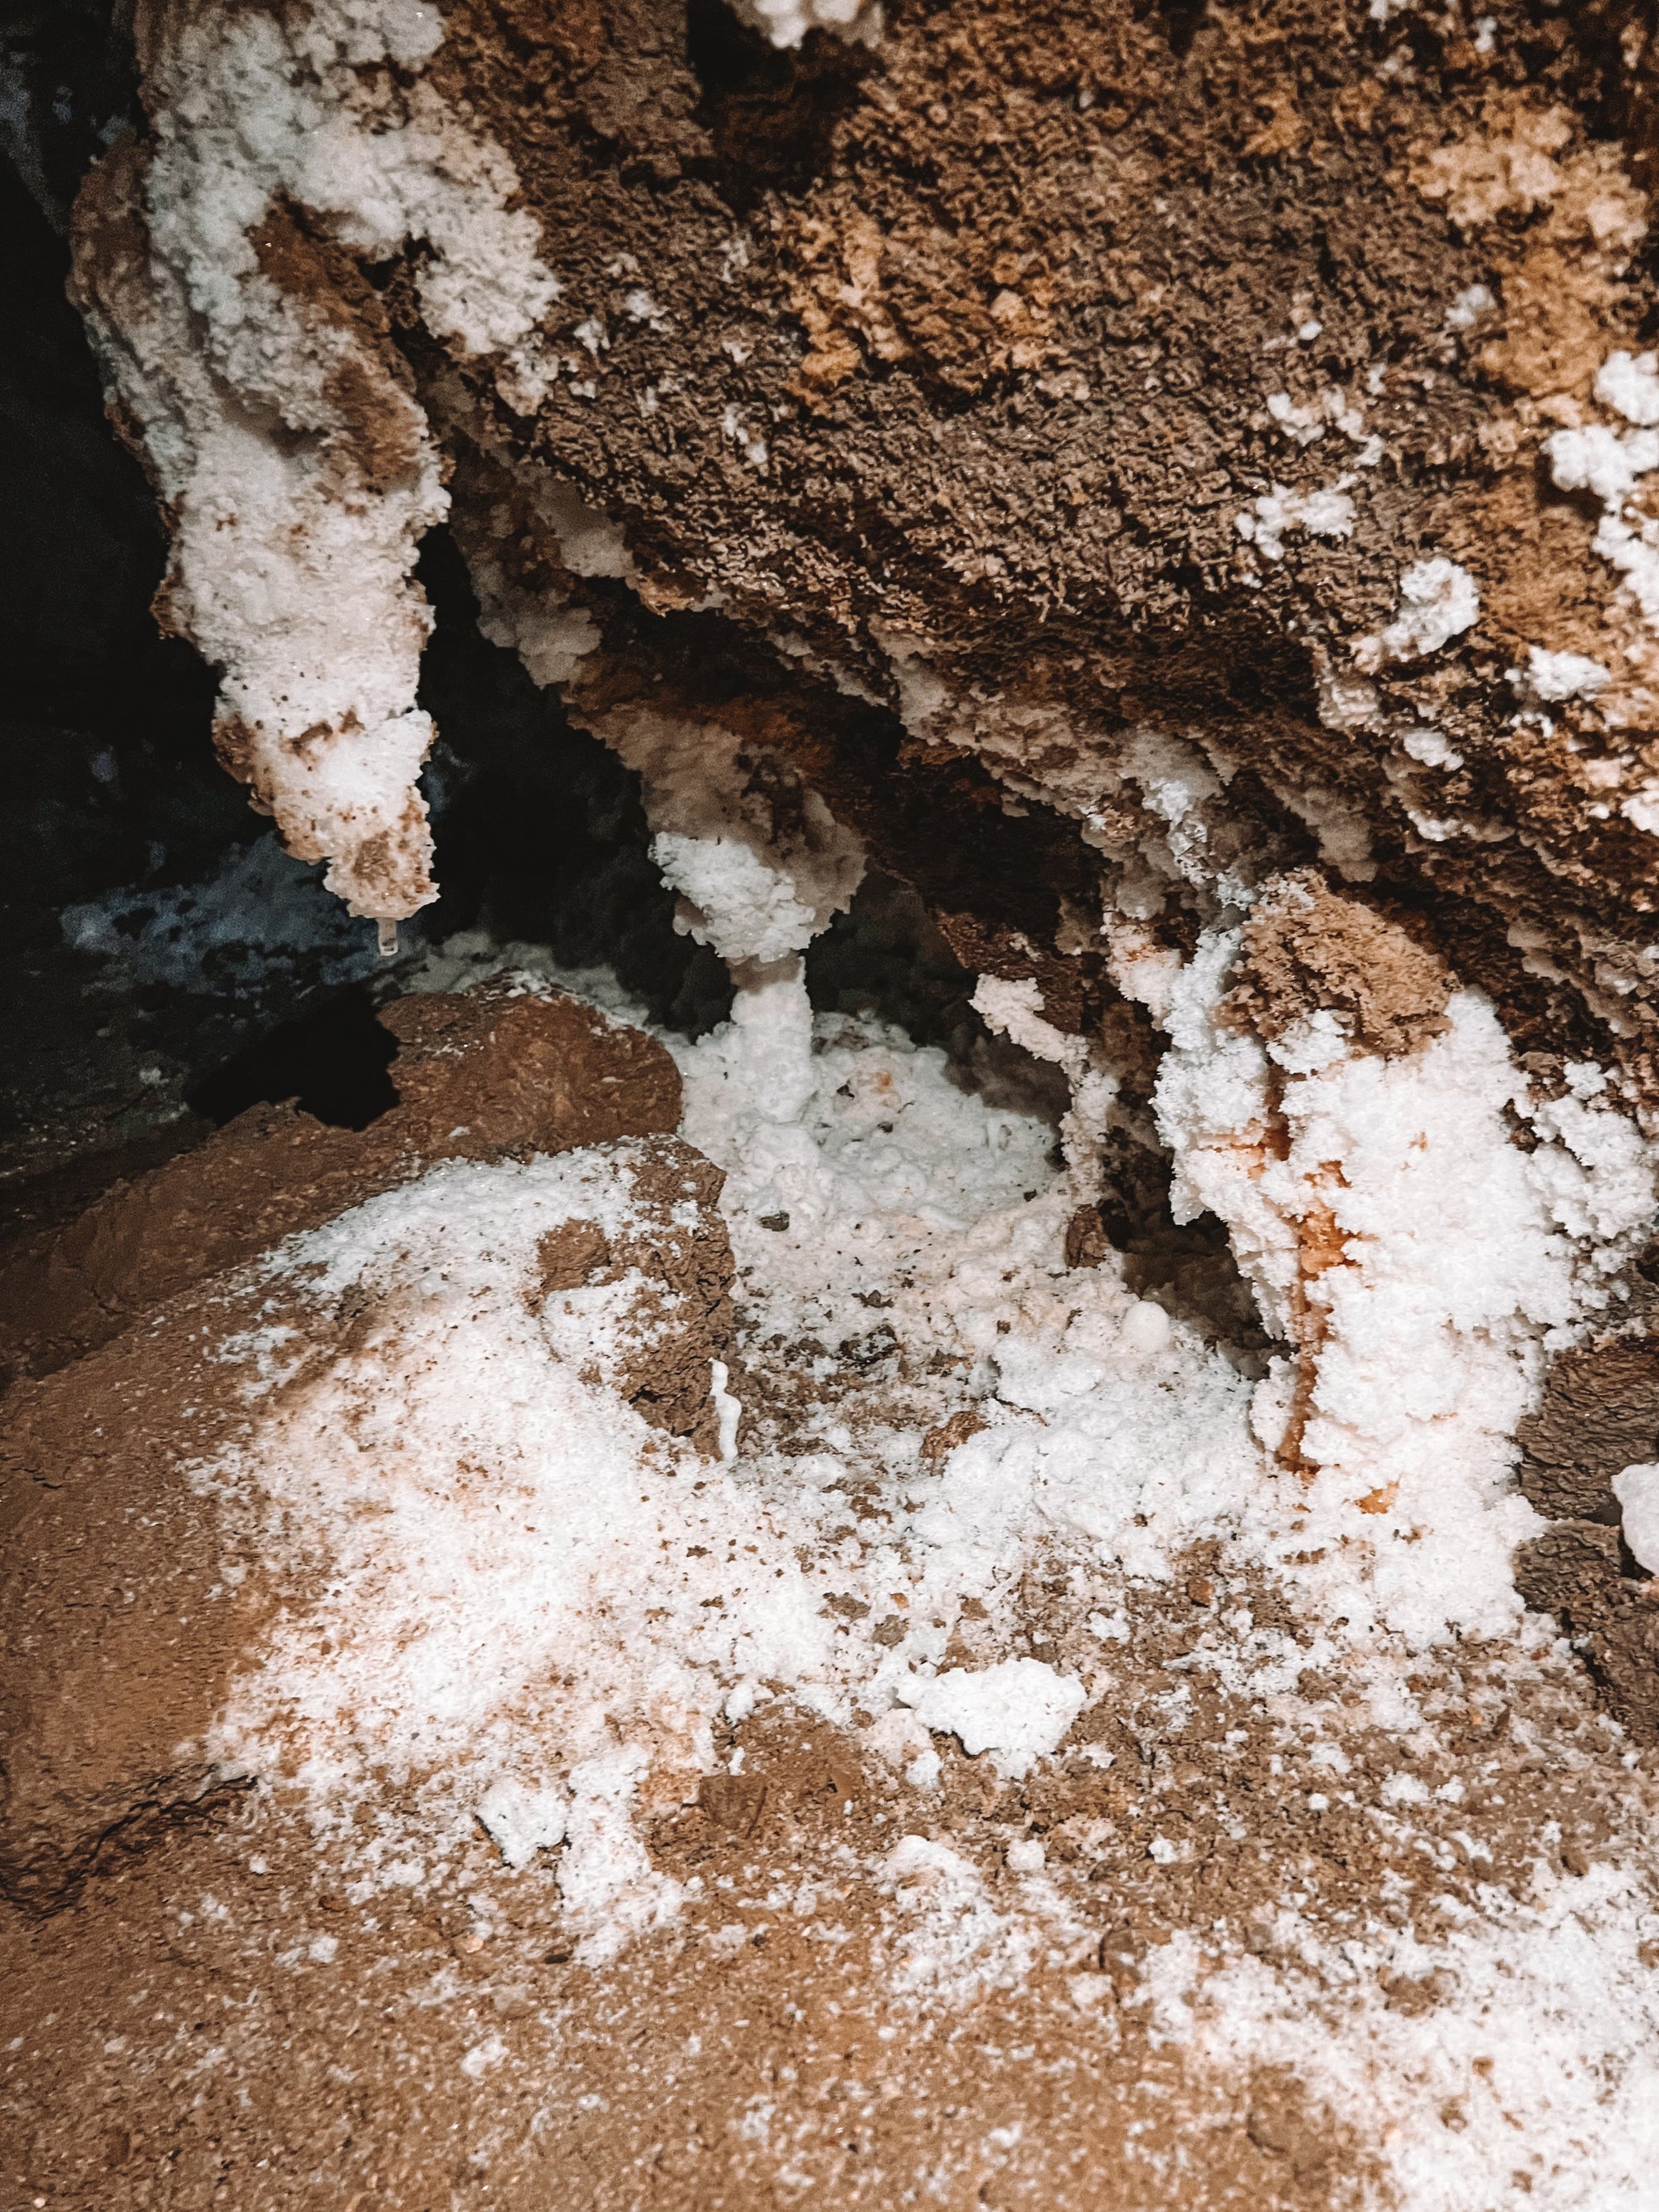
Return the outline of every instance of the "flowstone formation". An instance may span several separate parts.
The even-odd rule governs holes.
[[[406,954],[386,1110],[357,1130],[262,1106],[0,1257],[13,1621],[0,1864],[21,1986],[53,1993],[9,2052],[10,2110],[37,2113],[42,2079],[84,2082],[133,2203],[290,2204],[324,2181],[355,2203],[843,2204],[1645,2206],[1658,2151],[1659,1292],[1658,47],[1637,3],[990,0],[136,0],[137,93],[74,206],[72,295],[170,537],[157,617],[217,672],[216,747],[295,856],[385,933],[440,897],[422,766],[466,687],[423,673],[435,545],[470,586],[481,637],[637,792],[639,848],[731,1000],[677,1030],[608,975],[477,927]],[[68,2130],[39,2118],[17,2182],[89,2205],[109,2193]],[[145,2097],[204,2079],[162,2182]]]

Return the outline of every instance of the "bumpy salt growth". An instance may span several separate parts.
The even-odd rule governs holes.
[[[285,1249],[272,1285],[326,1311],[349,1288],[375,1302],[377,1319],[353,1350],[285,1380],[282,1340],[229,1348],[259,1370],[260,1420],[246,1452],[202,1474],[273,1556],[328,1561],[317,1614],[277,1636],[264,1672],[241,1685],[220,1747],[226,1759],[268,1766],[276,1746],[329,1832],[355,1839],[364,1881],[425,1880],[479,1816],[513,1856],[559,1790],[570,1798],[561,1884],[605,1943],[675,1907],[631,1835],[634,1791],[707,1771],[711,1717],[725,1700],[782,1686],[845,1725],[855,1701],[879,1717],[915,1698],[939,1664],[965,1600],[1004,1610],[1022,1546],[1057,1537],[1124,1551],[1156,1572],[1188,1531],[1214,1528],[1257,1468],[1239,1378],[1184,1334],[1151,1352],[1131,1328],[1137,1304],[1107,1270],[1069,1278],[1058,1257],[1068,1197],[1048,1162],[1048,1126],[963,1094],[939,1054],[869,1024],[827,1023],[810,1058],[793,988],[747,994],[742,1023],[681,1052],[688,1075],[687,1132],[734,1168],[724,1204],[757,1329],[837,1339],[869,1328],[871,1290],[917,1365],[934,1346],[975,1376],[984,1426],[933,1474],[919,1457],[937,1395],[896,1391],[884,1419],[823,1424],[816,1450],[705,1468],[648,1430],[602,1381],[628,1327],[626,1284],[572,1294],[554,1324],[526,1304],[538,1238],[574,1213],[616,1231],[625,1201],[605,1151],[503,1168],[447,1165]],[[871,1550],[824,1540],[842,1510],[835,1483],[872,1473],[896,1492],[890,1538]],[[894,1646],[832,1635],[828,1594],[885,1607],[894,1588],[912,1593],[905,1636]],[[1005,1747],[1032,1757],[1077,1692],[1063,1683],[1049,1717]],[[405,1810],[382,1802],[368,1779],[377,1766],[409,1779]]]
[[[1376,636],[1361,641],[1353,653],[1358,666],[1372,673],[1389,661],[1410,660],[1432,654],[1474,624],[1480,611],[1478,589],[1469,572],[1444,556],[1437,556],[1413,564],[1401,575],[1399,609],[1394,620]]]
[[[1643,1883],[1607,1865],[1565,1881],[1540,1861],[1528,1904],[1495,1886],[1482,1891],[1480,1917],[1462,1912],[1443,1942],[1431,1947],[1375,1924],[1335,1951],[1300,1923],[1294,1908],[1280,1911],[1273,1948],[1297,1964],[1289,1972],[1248,1958],[1202,1977],[1191,1939],[1182,1935],[1155,1955],[1152,1977],[1160,2027],[1221,2066],[1286,2066],[1380,2153],[1384,2173],[1410,2212],[1458,2212],[1491,2200],[1494,2175],[1551,2212],[1646,2212],[1659,2154],[1659,1990],[1642,1954],[1656,1922]],[[1442,1974],[1455,1998],[1416,2013],[1386,2002],[1381,1991],[1393,1978]]]
[[[1021,1657],[976,1670],[951,1668],[899,1694],[929,1730],[955,1735],[970,1757],[989,1750],[997,1771],[1012,1779],[1024,1777],[1040,1756],[1054,1753],[1087,1699],[1083,1682],[1035,1659]]]
[[[1620,1506],[1623,1535],[1632,1555],[1650,1574],[1659,1576],[1659,1463],[1639,1463],[1626,1467],[1613,1480],[1613,1491]]]
[[[1632,497],[1659,465],[1659,432],[1650,426],[1659,422],[1659,384],[1651,352],[1634,357],[1623,349],[1612,352],[1598,374],[1595,387],[1598,398],[1638,427],[1621,433],[1601,423],[1556,431],[1544,442],[1554,483],[1565,490],[1588,490],[1602,501],[1603,510],[1592,549],[1618,573],[1650,630],[1659,621],[1659,526],[1638,507],[1632,509]],[[1650,777],[1620,804],[1620,813],[1642,831],[1659,836],[1659,781]],[[1601,687],[1595,678],[1571,688],[1583,695]]]
[[[143,440],[173,528],[168,615],[222,671],[217,741],[298,859],[330,860],[328,883],[360,914],[404,916],[433,898],[425,807],[415,784],[434,731],[414,699],[428,611],[411,574],[420,537],[447,511],[437,453],[391,351],[333,296],[326,263],[287,210],[313,210],[348,246],[379,261],[415,240],[428,246],[417,289],[433,334],[471,354],[520,345],[559,289],[539,259],[534,218],[509,206],[518,179],[501,149],[456,120],[418,71],[443,40],[442,15],[421,0],[319,0],[301,13],[176,12],[149,40],[155,140],[148,166],[125,143],[88,190],[76,255],[77,290],[110,380]],[[130,250],[133,212],[143,220],[144,251]]]
[[[1413,1641],[1457,1625],[1443,1561],[1462,1547],[1484,1573],[1496,1492],[1443,1459],[1413,1522],[1432,1595],[1413,1613],[1381,1563],[1356,1555],[1354,1509],[1276,1465],[1250,1433],[1251,1389],[1177,1322],[1152,1339],[1111,1267],[1068,1273],[1056,1257],[1072,1194],[1044,1123],[963,1093],[933,1052],[866,1020],[820,1018],[811,1048],[793,988],[742,994],[738,1021],[679,1052],[690,1135],[732,1169],[724,1201],[755,1340],[890,1329],[918,1377],[942,1353],[982,1426],[930,1465],[919,1449],[939,1386],[894,1379],[775,1454],[764,1432],[728,1464],[704,1462],[646,1428],[604,1380],[628,1346],[629,1285],[592,1285],[538,1319],[526,1298],[541,1236],[577,1215],[613,1237],[628,1227],[620,1146],[507,1167],[444,1166],[286,1248],[271,1266],[272,1291],[330,1313],[349,1293],[357,1334],[320,1362],[278,1327],[226,1352],[247,1364],[257,1426],[246,1449],[199,1477],[266,1557],[306,1566],[316,1594],[276,1632],[264,1668],[240,1680],[220,1753],[268,1774],[277,1759],[366,1891],[439,1879],[477,1820],[513,1869],[558,1845],[557,1881],[584,1957],[597,1962],[683,1911],[686,1893],[653,1869],[638,1825],[714,1768],[713,1724],[783,1696],[866,1738],[929,1806],[945,1735],[1012,1775],[1049,1756],[1085,1703],[1112,1697],[1120,1626],[1099,1616],[1100,1663],[1073,1675],[1026,1657],[964,1668],[945,1655],[968,1603],[994,1632],[1017,1627],[1027,1568],[1094,1560],[1153,1581],[1206,1534],[1231,1565],[1271,1575],[1292,1543],[1334,1555],[1294,1635],[1264,1623],[1195,1644],[1183,1666],[1270,1706],[1310,1668],[1334,1668],[1403,1727],[1421,1723],[1407,1678]],[[1254,2066],[1289,2068],[1372,2145],[1413,2207],[1461,2207],[1502,2151],[1551,2207],[1639,2204],[1651,2126],[1656,1996],[1638,1955],[1656,1923],[1633,1877],[1603,1869],[1568,1892],[1541,1866],[1529,1903],[1496,1890],[1432,1944],[1373,1920],[1339,1947],[1285,1903],[1269,1958],[1207,1964],[1186,1932],[1146,1954],[1145,1996],[1156,2029],[1226,2079]],[[1464,1008],[1431,1060],[1319,1068],[1322,1128],[1340,1133],[1377,1250],[1355,1296],[1411,1313],[1421,1278],[1389,1218],[1400,1088],[1436,1190],[1455,1146],[1508,1226],[1522,1278],[1560,1290],[1572,1244],[1498,1174],[1481,1132],[1502,1088],[1483,1024]],[[887,1985],[895,2001],[957,2004],[1017,1982],[1087,1934],[1030,1843],[1014,1838],[1002,1891],[943,1839],[909,1834],[866,1871],[890,1905]],[[1450,1334],[1450,1370],[1475,1392],[1515,1393],[1486,1361],[1519,1358],[1498,1313],[1459,1306],[1466,1288],[1419,1322]],[[1430,1972],[1456,1980],[1457,2001],[1419,2016],[1383,2004],[1380,1984]],[[1559,1208],[1593,1224],[1596,1182],[1556,1137]],[[1195,975],[1188,1031],[1172,1007],[1178,1066],[1222,1050]],[[887,1517],[847,1535],[843,1483],[880,1481]],[[1600,1133],[1593,1097],[1555,1107],[1582,1152]],[[1502,1451],[1478,1421],[1452,1435],[1470,1461]],[[1497,1342],[1460,1365],[1458,1316]],[[896,1641],[847,1626],[849,1604],[899,1628]],[[1468,2125],[1449,2141],[1435,2117],[1456,2096]],[[1224,1106],[1228,1063],[1208,1073]]]
[[[737,12],[765,34],[774,47],[798,46],[811,29],[826,28],[844,35],[872,36],[879,27],[881,15],[880,0],[737,0]]]
[[[1318,1012],[1271,1047],[1224,1024],[1219,1013],[1237,933],[1212,932],[1169,992],[1165,1024],[1172,1042],[1155,1094],[1159,1125],[1175,1155],[1177,1218],[1210,1209],[1222,1218],[1271,1333],[1297,1349],[1277,1359],[1253,1407],[1256,1433],[1307,1474],[1310,1519],[1342,1559],[1326,1571],[1327,1595],[1358,1636],[1379,1621],[1425,1646],[1453,1629],[1489,1636],[1513,1627],[1520,1612],[1509,1568],[1513,1545],[1539,1525],[1510,1481],[1514,1429],[1537,1386],[1542,1351],[1607,1296],[1601,1281],[1653,1211],[1653,1167],[1633,1125],[1586,1097],[1534,1103],[1489,1005],[1476,993],[1453,994],[1446,1033],[1400,1058],[1358,1051]],[[1525,1115],[1545,1141],[1526,1154],[1509,1141],[1509,1114]],[[1579,1087],[1589,1092],[1602,1079],[1586,1069]]]

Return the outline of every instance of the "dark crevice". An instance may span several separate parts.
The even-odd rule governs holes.
[[[574,726],[556,699],[534,684],[513,651],[491,644],[478,629],[477,602],[462,559],[447,532],[437,531],[424,542],[417,574],[434,611],[434,629],[422,659],[420,696],[443,735],[435,775],[434,867],[442,896],[420,919],[423,935],[438,943],[454,932],[484,927],[499,939],[548,945],[562,967],[608,966],[657,1020],[693,1036],[706,1032],[730,1012],[731,983],[718,957],[674,930],[675,899],[652,862],[638,778],[600,742]]]
[[[690,0],[687,9],[687,60],[703,92],[696,115],[714,149],[708,178],[738,216],[746,216],[765,191],[799,192],[828,167],[836,125],[858,103],[860,82],[875,64],[870,50],[819,30],[810,33],[799,48],[779,50],[720,0]]]
[[[330,994],[255,1039],[192,1088],[187,1100],[192,1111],[220,1127],[255,1104],[295,1103],[302,1111],[331,1126],[362,1130],[397,1103],[398,1096],[389,1071],[396,1049],[392,1037],[376,1020],[374,996],[366,986],[355,986]]]

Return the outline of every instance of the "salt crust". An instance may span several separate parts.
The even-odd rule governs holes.
[[[976,1670],[953,1668],[921,1684],[902,1687],[900,1696],[929,1731],[955,1735],[970,1757],[989,1751],[996,1771],[1008,1778],[1023,1778],[1042,1756],[1054,1754],[1087,1699],[1084,1683],[1032,1658],[1021,1657]]]
[[[1571,652],[1550,652],[1534,646],[1528,648],[1527,668],[1507,671],[1507,678],[1522,698],[1555,704],[1575,696],[1591,698],[1612,680],[1610,669],[1592,658]]]
[[[1346,489],[1355,478],[1346,474],[1334,486],[1304,495],[1275,482],[1269,492],[1256,498],[1252,508],[1240,512],[1234,520],[1238,534],[1269,560],[1277,562],[1283,557],[1285,532],[1297,526],[1316,536],[1344,539],[1353,533],[1355,506]]]
[[[1177,1160],[1173,1202],[1177,1219],[1210,1210],[1222,1218],[1271,1334],[1302,1349],[1277,1359],[1255,1395],[1254,1425],[1269,1449],[1282,1443],[1299,1384],[1308,1397],[1300,1452],[1314,1469],[1310,1495],[1332,1506],[1364,1500],[1380,1532],[1373,1573],[1363,1589],[1341,1591],[1357,1634],[1379,1621],[1426,1645],[1455,1622],[1466,1633],[1497,1635],[1519,1618],[1508,1564],[1513,1545],[1539,1525],[1509,1484],[1514,1428],[1537,1389],[1544,1348],[1565,1342],[1580,1312],[1605,1300],[1602,1281],[1653,1210],[1652,1166],[1631,1123],[1585,1097],[1534,1103],[1487,1001],[1466,990],[1449,1000],[1449,1031],[1401,1059],[1353,1051],[1336,1024],[1312,1014],[1301,1030],[1270,1045],[1221,1030],[1216,1012],[1238,937],[1209,932],[1170,994],[1168,1053],[1155,1094],[1159,1127]],[[1524,1116],[1544,1141],[1528,1154],[1509,1141],[1506,1112]]]
[[[1610,354],[1596,377],[1595,395],[1603,404],[1637,427],[1622,433],[1601,423],[1559,430],[1545,441],[1543,448],[1555,484],[1566,490],[1588,490],[1602,501],[1602,511],[1592,549],[1618,573],[1650,630],[1659,625],[1659,523],[1630,502],[1659,462],[1659,356],[1650,352],[1636,356],[1621,349]],[[1620,804],[1620,812],[1638,830],[1659,836],[1659,780],[1650,777]],[[1540,688],[1540,696],[1589,696],[1609,678],[1591,661],[1584,668],[1596,673],[1554,695]],[[1533,653],[1534,684],[1540,676]],[[1553,656],[1577,661],[1580,656]]]
[[[1437,556],[1413,564],[1401,576],[1399,611],[1395,619],[1376,636],[1359,641],[1352,650],[1356,665],[1365,673],[1374,673],[1387,662],[1415,659],[1439,651],[1453,638],[1470,628],[1478,617],[1480,604],[1477,586],[1468,571],[1444,556]]]
[[[1316,1005],[1267,1042],[1225,1018],[1243,916],[1284,885],[1226,860],[1225,759],[1167,732],[1143,729],[1114,747],[1085,747],[1057,716],[1051,753],[1036,709],[995,713],[951,700],[914,644],[894,665],[902,706],[914,735],[946,739],[970,713],[974,745],[1017,793],[1035,759],[1046,798],[1073,811],[1110,866],[1103,928],[1113,981],[1170,1039],[1153,1100],[1158,1135],[1173,1157],[1176,1218],[1218,1215],[1269,1331],[1287,1346],[1255,1395],[1253,1430],[1265,1447],[1305,1473],[1326,1559],[1306,1576],[1331,1620],[1362,1641],[1380,1626],[1424,1647],[1447,1635],[1511,1632],[1521,1613],[1508,1565],[1514,1545],[1540,1525],[1511,1483],[1514,1425],[1532,1401],[1547,1352],[1572,1340],[1652,1219],[1655,1157],[1632,1122],[1612,1106],[1599,1068],[1573,1068],[1565,1097],[1535,1100],[1486,999],[1462,990],[1447,1005],[1448,1030],[1418,1051],[1387,1059],[1356,1048],[1337,1011]],[[1086,1171],[1076,1126],[1109,1112],[1114,1080],[1041,1018],[1036,985],[981,978],[975,1002],[992,1024],[1065,1068],[1074,1086],[1067,1149]],[[1223,911],[1187,959],[1150,929],[1171,880],[1185,880]],[[1436,624],[1472,617],[1473,587],[1451,562],[1426,561],[1407,576],[1409,605]],[[1517,1119],[1541,1142],[1524,1153],[1510,1139]],[[1137,799],[1133,845],[1114,824]],[[1319,820],[1318,793],[1300,793],[1301,808]]]
[[[1055,1261],[1070,1191],[1048,1160],[1048,1129],[955,1090],[939,1056],[869,1022],[822,1021],[805,1076],[782,1073],[803,1047],[795,986],[746,994],[746,1020],[678,1052],[687,1079],[687,1133],[732,1170],[723,1203],[756,1325],[828,1340],[870,1319],[857,1293],[880,1285],[888,1321],[918,1362],[932,1346],[969,1357],[984,1428],[926,1474],[913,1428],[823,1426],[819,1450],[712,1467],[652,1432],[590,1371],[614,1357],[628,1285],[574,1293],[546,1328],[525,1304],[538,1237],[574,1213],[619,1231],[623,1189],[606,1149],[501,1167],[450,1164],[288,1246],[270,1262],[273,1291],[332,1308],[369,1294],[368,1331],[299,1383],[283,1382],[293,1343],[276,1326],[223,1349],[244,1365],[258,1426],[245,1451],[199,1474],[243,1538],[317,1576],[321,1595],[276,1631],[264,1668],[240,1682],[218,1747],[228,1765],[285,1758],[317,1828],[348,1855],[357,1894],[440,1881],[476,1816],[512,1868],[562,1840],[557,1878],[585,1958],[597,1964],[679,1912],[687,1894],[653,1869],[635,1826],[640,1811],[682,1799],[714,1765],[713,1722],[787,1695],[843,1728],[865,1710],[870,1747],[908,1774],[925,1826],[937,1727],[1012,1770],[1046,1754],[1082,1701],[1114,1694],[1115,1624],[1100,1616],[1101,1662],[1080,1680],[1028,1660],[974,1671],[942,1665],[964,1598],[1012,1628],[1028,1566],[1107,1560],[1156,1582],[1194,1536],[1218,1538],[1224,1561],[1279,1572],[1303,1611],[1300,1639],[1264,1626],[1194,1651],[1187,1664],[1271,1700],[1312,1666],[1370,1689],[1374,1716],[1414,1727],[1411,1638],[1383,1626],[1384,1600],[1403,1598],[1335,1488],[1280,1473],[1249,1435],[1248,1386],[1179,1323],[1152,1354],[1125,1328],[1134,1305],[1110,1267],[1066,1275]],[[1529,1905],[1498,1892],[1432,1947],[1376,1923],[1334,1949],[1287,1899],[1273,1930],[1273,1957],[1206,1967],[1184,1932],[1146,1956],[1154,2027],[1219,2070],[1287,2065],[1382,2153],[1413,2212],[1460,2212],[1521,2154],[1532,2160],[1535,2200],[1552,2208],[1641,2207],[1659,2140],[1652,2052],[1659,2012],[1636,1950],[1653,1921],[1634,1876],[1602,1866],[1568,1890],[1540,1861]],[[1075,1945],[1081,1923],[1040,1863],[1011,1863],[1012,1902],[946,1842],[913,1832],[866,1870],[892,1910],[895,2002],[966,2003]],[[1498,1548],[1479,1517],[1508,1510],[1445,1462],[1423,1491],[1414,1563],[1441,1596]],[[1445,1069],[1413,1103],[1431,1147],[1469,1144],[1498,1110],[1495,1056],[1480,1020],[1461,1007]],[[887,1650],[825,1610],[827,1595],[879,1605],[907,1591],[908,1633]],[[840,1534],[845,1477],[881,1478],[895,1508],[890,1532]],[[1380,1977],[1451,1974],[1457,2002],[1412,2019],[1383,2004]],[[1176,1054],[1211,1051],[1201,951],[1188,1009],[1171,1004]],[[1522,1207],[1513,1259],[1525,1279],[1550,1235]],[[1474,2077],[1485,2085],[1454,2137],[1437,2114]],[[1384,1127],[1344,1153],[1357,1167],[1400,1139]],[[1286,1561],[1290,1544],[1330,1552],[1316,1573]],[[1343,1092],[1330,1101],[1359,1124],[1371,1094]]]

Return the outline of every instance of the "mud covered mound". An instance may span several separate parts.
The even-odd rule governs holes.
[[[672,1137],[618,1146],[617,1139],[673,1127],[679,1080],[661,1048],[573,1000],[505,977],[464,996],[404,1000],[387,1010],[402,1097],[368,1133],[328,1130],[297,1111],[246,1115],[195,1151],[103,1197],[69,1231],[21,1266],[40,1380],[13,1388],[0,1455],[7,1575],[0,1887],[13,1901],[48,1907],[112,1849],[236,1781],[208,1746],[237,1655],[291,1596],[270,1581],[258,1551],[228,1562],[218,1519],[191,1471],[228,1451],[247,1428],[246,1393],[223,1346],[256,1340],[289,1346],[290,1387],[340,1340],[372,1341],[378,1316],[368,1297],[315,1309],[296,1304],[257,1255],[447,1158],[494,1160],[600,1148],[605,1175],[626,1192],[627,1230],[613,1248],[585,1220],[549,1235],[537,1305],[592,1278],[624,1283],[629,1329],[638,1340],[617,1387],[659,1428],[714,1437],[708,1363],[729,1347],[730,1255],[722,1228],[696,1225],[719,1194],[720,1175]]]
[[[679,1082],[668,1056],[641,1035],[563,994],[545,996],[507,976],[460,995],[430,994],[393,1002],[380,1018],[398,1047],[391,1069],[398,1103],[362,1133],[325,1125],[294,1105],[251,1109],[183,1157],[99,1197],[66,1232],[48,1229],[9,1256],[0,1277],[0,1355],[11,1370],[43,1374],[118,1334],[172,1298],[440,1159],[517,1157],[673,1128],[679,1112]]]
[[[1446,2207],[1503,2184],[1546,2203],[1641,2203],[1650,2159],[1659,1966],[1650,1722],[1637,1643],[1588,1646],[1626,1725],[1598,1711],[1577,1657],[1516,1599],[1499,1535],[1533,1532],[1538,1575],[1588,1540],[1619,1631],[1650,1636],[1654,1583],[1621,1547],[1607,1470],[1650,1445],[1638,1405],[1575,1460],[1572,1409],[1599,1371],[1651,1360],[1639,1314],[1568,1362],[1524,1438],[1549,1527],[1505,1495],[1419,1489],[1409,1540],[1261,1449],[1237,1349],[1129,1288],[1119,1255],[1079,1241],[1075,1183],[1043,1116],[966,1090],[945,1056],[868,1017],[825,1016],[791,1045],[739,1018],[676,1054],[525,981],[391,1009],[395,1033],[438,1041],[402,1105],[357,1137],[361,1174],[269,1249],[142,1307],[107,1340],[9,1397],[4,1880],[5,2164],[14,2187],[63,2204],[292,2205],[323,2189],[360,2205],[768,2203]],[[392,1156],[398,1117],[438,1084],[468,1157]],[[258,1121],[157,1172],[224,1176]],[[528,1095],[562,1102],[539,1141],[502,1104]],[[681,1133],[611,1135],[678,1099]],[[1581,1605],[1559,1574],[1540,1603]]]

